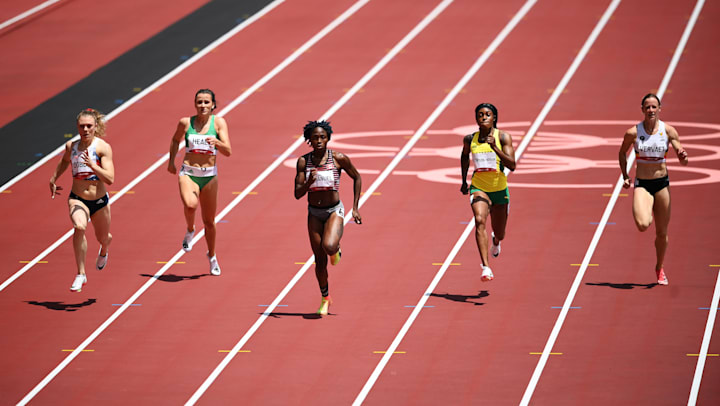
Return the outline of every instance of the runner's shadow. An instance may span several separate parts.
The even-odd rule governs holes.
[[[598,283],[591,283],[589,282],[585,285],[594,286],[601,286],[610,287],[616,289],[630,290],[636,288],[651,289],[659,285],[656,283],[645,284],[627,283],[612,283],[608,282]]]
[[[194,280],[198,279],[202,277],[209,276],[209,274],[190,275],[190,276],[170,274],[163,274],[156,278],[159,280],[165,282],[180,282],[186,280]],[[145,274],[140,274],[140,276],[151,278],[155,278],[155,275]]]
[[[451,294],[447,293],[443,294],[431,293],[430,296],[442,298],[448,300],[465,303],[472,303],[476,306],[481,306],[485,304],[485,303],[471,301],[468,299],[480,299],[489,296],[488,290],[482,290],[476,295],[465,295]]]
[[[297,313],[277,312],[273,312],[268,314],[269,317],[279,318],[284,316],[299,317],[310,320],[320,319],[324,316],[314,313]],[[336,316],[329,312],[328,316]],[[259,314],[265,314],[264,312]]]
[[[46,301],[42,302],[34,301],[26,301],[26,303],[33,305],[46,307],[47,309],[61,311],[76,311],[82,307],[89,306],[96,303],[97,299],[88,299],[84,302],[75,304],[68,304],[61,302],[54,302]]]

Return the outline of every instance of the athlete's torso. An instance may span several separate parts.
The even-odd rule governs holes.
[[[666,131],[665,125],[663,121],[658,120],[658,130],[653,134],[648,134],[645,130],[642,122],[636,125],[637,130],[637,134],[634,145],[634,149],[636,154],[636,161],[640,164],[658,164],[665,163],[669,144],[669,138]]]
[[[192,153],[216,156],[217,154],[217,149],[212,145],[208,143],[206,139],[213,136],[219,139],[214,123],[215,119],[215,115],[211,115],[209,122],[209,128],[206,134],[199,134],[194,127],[196,116],[190,117],[190,125],[185,134],[186,148],[186,153]]]
[[[475,168],[472,178],[472,185],[477,188],[486,192],[493,192],[503,190],[507,187],[507,182],[503,166],[500,159],[487,142],[478,142],[479,132],[473,133],[471,144],[471,155]],[[493,129],[493,134],[497,148],[501,149],[500,133],[498,129]]]
[[[83,151],[79,150],[80,141],[76,141],[72,143],[70,161],[71,159],[72,175],[74,179],[93,181],[101,180],[94,172],[84,161],[82,158]],[[100,158],[97,153],[97,144],[98,140],[95,138],[87,148],[87,153],[90,159],[97,163],[99,165],[101,165]]]
[[[315,165],[312,159],[312,152],[307,154],[304,156],[306,163],[306,177],[309,177],[309,173],[314,169],[316,170],[316,178],[309,190],[310,192],[325,191],[339,191],[341,169],[337,165],[333,157],[332,150],[327,149],[327,155],[324,163],[319,165]]]

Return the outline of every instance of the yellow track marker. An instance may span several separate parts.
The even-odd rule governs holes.
[[[303,265],[307,263],[305,262],[296,262],[293,264],[298,265]],[[311,263],[314,264],[315,264],[315,262]]]
[[[385,351],[373,351],[374,354],[384,354],[387,352]],[[407,352],[403,351],[395,351],[392,353],[397,354],[404,354]]]
[[[710,264],[709,267],[720,267],[720,264]]]
[[[49,262],[47,261],[39,261],[36,263],[46,264]],[[26,264],[31,262],[33,261],[19,261],[19,263],[23,263]]]
[[[450,266],[457,266],[461,265],[461,263],[450,263]],[[435,262],[437,263],[432,263],[432,265],[436,266],[443,265],[443,263],[439,263]]]
[[[613,195],[610,193],[603,193],[602,196],[607,197],[609,197]],[[627,194],[622,193],[617,196],[621,197],[626,197],[629,195]]]
[[[64,136],[64,138],[73,138],[74,135],[70,133],[65,133]]]
[[[381,192],[374,192],[370,195],[375,196],[380,196],[381,194]],[[361,192],[361,195],[364,195],[365,193],[366,192]]]
[[[542,352],[531,352],[528,354],[533,355],[542,355]],[[561,355],[564,353],[551,353],[553,352],[549,353],[549,355]]]
[[[255,191],[250,191],[252,192],[248,192],[248,195],[256,195],[259,193]],[[239,195],[243,192],[239,191],[233,191],[232,194],[235,195]]]
[[[60,351],[65,352],[72,352],[76,350],[74,349],[63,349]],[[85,350],[81,350],[81,352],[93,352],[96,350],[88,349],[83,349]]]
[[[241,353],[249,353],[252,351],[250,350],[239,350],[236,352]],[[218,350],[218,352],[223,353],[229,353],[232,351],[230,350]]]
[[[707,356],[717,357],[720,356],[720,354],[707,354]],[[700,355],[701,354],[685,354],[688,356],[694,356],[696,357]]]
[[[409,135],[408,135],[403,137],[405,139],[409,139],[413,137]],[[430,137],[426,136],[422,136],[418,139],[427,139]]]
[[[599,264],[588,264],[589,267],[595,267],[599,266]],[[583,264],[570,264],[570,266],[580,266]]]
[[[365,91],[365,89],[363,88],[359,88],[361,89],[358,89],[357,93],[364,93]],[[352,89],[348,88],[344,88],[343,91],[343,93],[346,93],[350,91]]]
[[[9,194],[13,192],[10,190],[5,190],[1,192],[4,193]]]
[[[133,90],[133,92],[137,92],[135,93],[142,91],[142,88],[140,87],[134,87]]]
[[[166,264],[169,262],[167,261],[158,261],[155,263],[160,264]],[[176,261],[175,264],[184,264],[187,262],[181,261]]]
[[[124,193],[128,194],[135,194],[135,191],[131,190],[130,190]],[[119,193],[119,191],[111,191],[108,193],[113,194]]]

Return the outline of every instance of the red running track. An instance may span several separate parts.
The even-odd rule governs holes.
[[[651,3],[621,4],[536,136],[511,178],[512,212],[502,256],[492,262],[497,279],[488,285],[479,282],[479,260],[473,239],[467,240],[437,288],[418,318],[368,396],[366,404],[415,404],[444,403],[518,404],[527,385],[545,342],[568,290],[587,247],[617,177],[617,145],[627,124],[555,125],[558,120],[640,120],[639,97],[658,86],[693,4],[685,2],[658,7],[653,18],[666,27],[650,44],[634,21]],[[424,291],[471,217],[466,198],[458,193],[457,165],[461,136],[451,130],[472,125],[472,107],[488,99],[500,108],[500,124],[534,120],[608,4],[577,5],[573,2],[539,2],[509,36],[363,208],[364,225],[347,224],[342,262],[331,270],[332,315],[320,320],[311,317],[319,298],[311,268],[255,334],[203,396],[200,403],[303,404],[320,401],[348,404],[356,397],[387,348]],[[203,242],[171,268],[116,321],[37,395],[35,403],[184,403],[232,347],[272,301],[310,255],[305,229],[305,203],[291,199],[292,160],[269,176],[218,225],[218,251],[224,274],[219,278],[208,277]],[[652,234],[634,231],[628,197],[621,197],[585,277],[556,346],[536,389],[532,404],[676,404],[686,401],[696,360],[685,354],[698,352],[707,314],[717,271],[709,267],[717,240],[710,229],[718,221],[710,206],[718,187],[712,183],[685,186],[674,183],[702,177],[670,165],[673,205],[667,288],[652,286]],[[175,180],[161,168],[112,206],[114,242],[108,272],[90,272],[89,283],[79,295],[67,292],[74,261],[67,241],[0,294],[3,334],[1,363],[11,374],[0,381],[0,399],[9,404],[19,400],[77,346],[153,274],[176,252],[183,225]],[[388,4],[373,1],[228,115],[235,155],[221,161],[219,208],[224,207],[294,140],[305,120],[319,117],[438,3],[433,1]],[[521,1],[485,4],[457,0],[331,119],[337,131],[332,143],[362,169],[366,189],[518,9]],[[352,3],[315,0],[284,4],[111,122],[108,139],[114,147],[119,189],[163,154],[177,118],[190,112],[192,92],[212,73],[209,87],[217,89],[221,108]],[[5,218],[2,225],[23,237],[1,255],[4,279],[20,267],[16,261],[36,255],[69,228],[62,199],[41,212],[52,161],[13,187],[13,194],[0,196],[0,205],[24,223]],[[709,57],[718,9],[707,4],[664,100],[663,119],[669,122],[710,122],[715,101],[696,98],[710,83]],[[706,130],[677,125],[694,167],[718,170],[717,160],[699,160],[718,139],[691,140]],[[698,403],[711,405],[719,400],[717,359],[708,358]],[[567,162],[569,157],[600,163],[592,168],[551,172],[545,161]],[[444,168],[455,183],[428,181],[421,177]],[[472,17],[490,12],[498,22],[479,30]],[[398,131],[397,135],[352,137],[357,131]],[[519,142],[528,125],[508,127]],[[343,200],[351,203],[350,182],[344,177]],[[568,184],[598,184],[604,187],[568,188]],[[632,57],[641,51],[653,64]],[[552,153],[567,143],[579,147]],[[581,149],[581,141],[598,143]]]

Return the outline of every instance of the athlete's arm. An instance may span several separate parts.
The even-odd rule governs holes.
[[[618,157],[621,170],[624,182],[623,185],[624,188],[630,188],[630,178],[627,171],[627,155],[630,148],[633,144],[637,136],[637,127],[632,127],[627,130],[624,136],[619,152]]]
[[[675,150],[678,158],[682,166],[686,166],[688,163],[688,155],[686,150],[682,146],[679,140],[679,134],[675,128],[666,124],[666,130],[670,140],[670,142]]]
[[[473,134],[468,134],[463,139],[463,147],[460,159],[461,165],[461,174],[462,182],[460,191],[463,195],[468,193],[467,174],[469,167],[469,156],[471,149],[471,145]]]
[[[315,170],[311,171],[309,178],[307,180],[305,175],[306,167],[306,163],[305,158],[301,156],[297,159],[296,172],[294,194],[296,199],[299,199],[307,193],[311,185],[315,179]]]
[[[177,154],[180,143],[183,137],[189,126],[189,121],[190,121],[188,117],[184,117],[180,119],[175,132],[172,138],[170,146],[169,153],[168,171],[173,174],[177,174],[177,170],[175,164],[175,158]]]
[[[362,186],[362,181],[361,176],[350,160],[348,156],[338,152],[333,151],[333,157],[337,163],[339,163],[340,167],[346,171],[349,176],[353,179],[353,190],[354,196],[352,213],[355,223],[362,224],[362,219],[359,210],[359,202]]]
[[[111,185],[114,181],[114,165],[112,157],[112,150],[110,145],[102,139],[98,145],[97,152],[100,159],[100,166],[92,159],[91,160],[86,151],[82,154],[82,159],[104,183]]]
[[[209,137],[207,139],[210,144],[215,146],[222,154],[229,157],[232,152],[230,143],[229,138],[229,132],[227,124],[224,118],[216,116],[215,121],[216,131],[219,138]]]
[[[55,184],[58,177],[61,176],[70,164],[71,148],[72,142],[68,141],[65,145],[65,151],[54,172],[50,179],[49,183],[51,194],[51,198],[55,199],[54,198],[56,194],[59,194],[58,191],[63,189],[62,187]]]
[[[500,159],[503,165],[512,171],[514,171],[516,167],[515,153],[510,134],[504,131],[499,131],[500,140],[502,149],[497,148],[492,132],[488,137],[488,143],[493,150]]]

